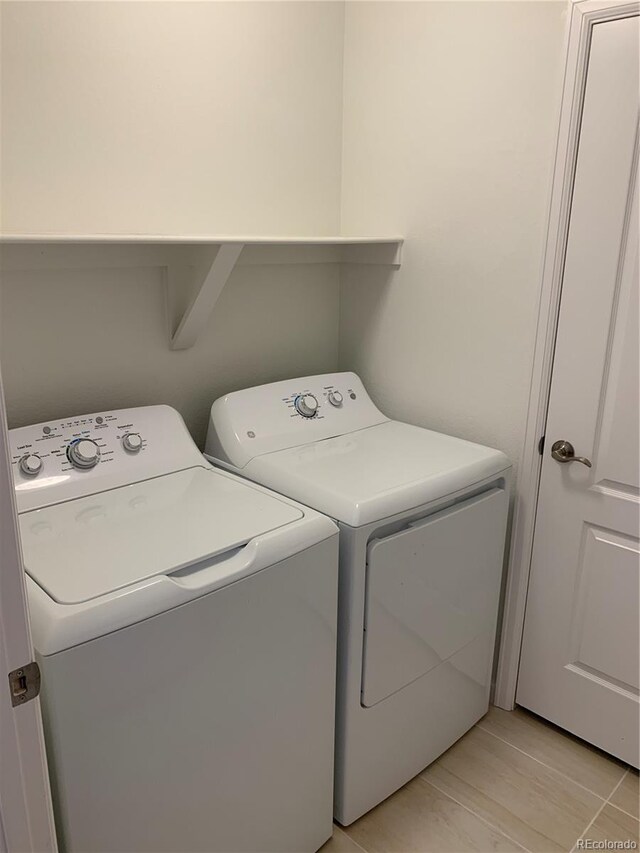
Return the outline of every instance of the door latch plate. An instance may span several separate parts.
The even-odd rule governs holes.
[[[41,680],[40,669],[36,661],[28,663],[24,666],[12,671],[8,673],[11,701],[13,707],[24,704],[39,695]]]

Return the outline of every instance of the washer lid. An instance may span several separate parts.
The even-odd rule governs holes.
[[[438,499],[508,469],[511,463],[502,452],[450,436],[395,421],[388,422],[326,440],[256,457],[242,470],[246,476],[352,526],[360,526]]]
[[[257,536],[300,519],[304,516],[300,510],[231,476],[205,468],[196,467],[22,514],[19,518],[25,565],[28,574],[57,602],[69,604],[87,601],[157,575],[169,573],[243,545]]]

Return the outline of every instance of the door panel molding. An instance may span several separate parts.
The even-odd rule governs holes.
[[[601,632],[589,630],[598,625],[601,614],[605,614],[613,609],[622,614],[635,608],[638,597],[638,555],[640,551],[637,537],[591,524],[584,524],[578,559],[577,586],[573,612],[570,617],[571,625],[566,667],[586,677],[596,676],[603,686],[626,693],[631,699],[639,696],[637,648],[628,648],[620,629],[625,622],[622,618],[616,623],[610,623],[604,645]],[[605,549],[611,554],[610,561],[605,561],[608,571],[607,577],[603,577],[597,563],[598,552]]]
[[[602,378],[593,453],[594,471],[593,489],[605,494],[615,494],[637,502],[640,498],[640,484],[637,477],[640,466],[640,453],[636,432],[625,429],[624,421],[620,416],[627,402],[623,392],[624,387],[638,387],[640,383],[638,360],[638,330],[632,319],[638,316],[638,252],[629,245],[629,233],[638,234],[639,220],[637,184],[639,136],[637,130],[634,149],[633,170],[629,186],[624,225],[619,254],[614,299],[610,318],[606,360]],[[629,467],[623,463],[629,459],[634,459],[635,483],[622,480]],[[627,257],[630,251],[634,251],[634,257]]]
[[[516,506],[510,555],[494,701],[498,706],[510,710],[514,707],[524,623],[542,459],[538,449],[539,441],[545,433],[560,302],[580,130],[592,33],[596,24],[640,15],[640,3],[608,0],[580,0],[571,4],[565,41],[566,60],[547,226],[547,235],[542,267],[542,280],[528,410],[523,449],[519,462]]]

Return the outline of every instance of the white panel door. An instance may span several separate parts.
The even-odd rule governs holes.
[[[639,691],[639,572],[638,275],[638,17],[629,18],[594,25],[577,163],[549,409],[517,697],[518,703],[638,767]],[[591,468],[577,459],[562,462],[552,456],[552,445],[561,439],[570,442],[576,455],[589,458]]]
[[[56,851],[56,844],[52,813],[39,699],[35,698],[22,705],[12,706],[8,674],[34,659],[27,610],[24,575],[18,531],[2,384],[0,378],[0,851]]]

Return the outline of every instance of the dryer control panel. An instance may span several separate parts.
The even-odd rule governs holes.
[[[52,420],[45,423],[9,430],[9,438],[15,488],[19,512],[135,482],[197,465],[203,465],[203,461],[180,415],[169,406],[149,406]]]
[[[382,423],[388,420],[375,406],[357,375],[350,372],[344,372],[292,379],[231,393],[215,401],[212,407],[205,451],[207,455],[240,469],[257,456],[352,432]]]

